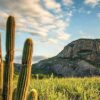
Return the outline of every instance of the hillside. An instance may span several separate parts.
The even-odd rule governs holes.
[[[64,48],[59,54],[54,57],[40,61],[39,63],[33,64],[32,73],[37,74],[49,74],[53,73],[58,76],[68,77],[73,76],[91,76],[100,75],[100,39],[79,39],[77,40],[72,42],[66,46]]]

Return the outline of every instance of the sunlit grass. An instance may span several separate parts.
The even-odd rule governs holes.
[[[89,78],[57,78],[41,79],[42,80],[38,79],[31,79],[30,85],[30,89],[35,88],[37,91],[39,96],[39,100],[100,100],[100,77],[93,77]],[[17,77],[14,79],[16,80],[15,83],[15,85],[17,81]]]

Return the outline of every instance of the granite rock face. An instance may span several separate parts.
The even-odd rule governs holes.
[[[37,74],[39,70],[39,72],[44,74],[53,73],[58,76],[65,76],[63,77],[70,76],[91,76],[100,75],[100,39],[80,39],[72,42],[66,46],[64,48],[57,56],[41,61],[38,63],[33,65],[33,69],[32,72],[35,73],[34,71],[37,71]]]
[[[80,39],[78,40],[77,40],[71,43],[65,47],[63,51],[60,52],[57,56],[57,57],[68,58],[74,58],[72,59],[76,58],[79,58],[91,61],[100,61],[100,40],[98,39],[94,40],[88,39]]]

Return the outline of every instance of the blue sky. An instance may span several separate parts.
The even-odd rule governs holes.
[[[16,36],[15,55],[15,60],[16,62],[20,62],[22,55],[23,46],[26,39],[27,38],[31,37],[33,39],[34,43],[34,47],[33,62],[39,61],[39,60],[54,56],[58,54],[64,47],[65,46],[72,41],[81,38],[99,38],[100,36],[100,0],[0,0],[0,31],[2,34],[2,41],[3,55],[4,58],[5,54],[5,36],[6,30],[5,32],[6,25],[6,21],[8,16],[11,15],[15,16],[16,20]]]

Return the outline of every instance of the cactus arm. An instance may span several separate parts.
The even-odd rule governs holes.
[[[32,89],[28,96],[27,100],[38,100],[38,94],[36,90],[34,89]]]

